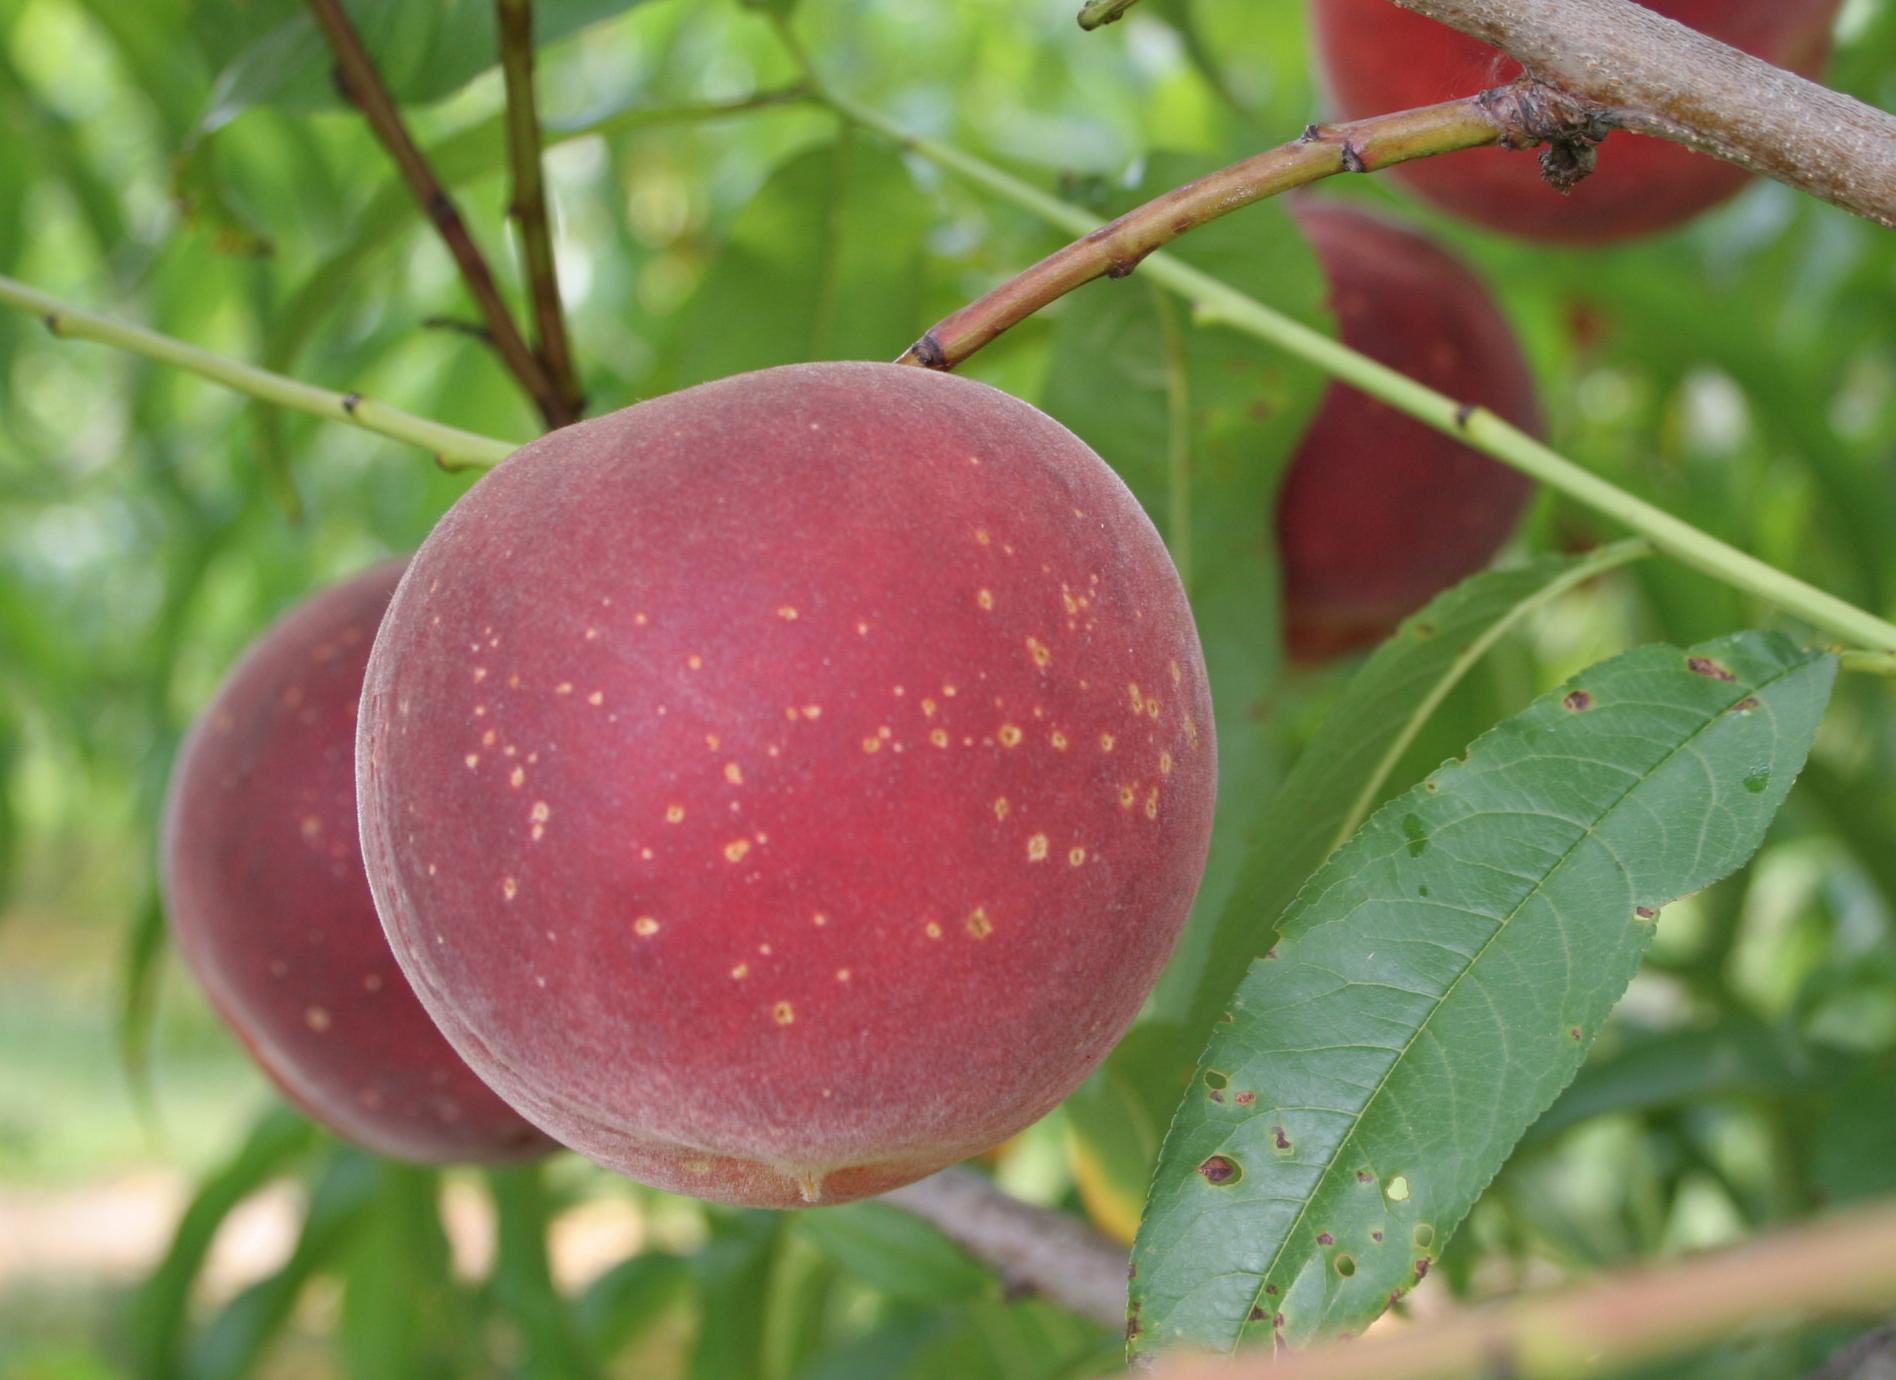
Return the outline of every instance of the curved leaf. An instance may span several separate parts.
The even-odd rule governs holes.
[[[1639,962],[1660,905],[1727,875],[1751,855],[1802,766],[1828,699],[1837,661],[1773,634],[1747,633],[1692,650],[1650,645],[1593,667],[1480,738],[1466,754],[1378,812],[1319,872],[1287,914],[1276,949],[1253,964],[1180,1107],[1164,1148],[1134,1254],[1133,1347],[1184,1342],[1230,1350],[1251,1339],[1298,1343],[1362,1328],[1419,1279],[1526,1128],[1570,1080]]]

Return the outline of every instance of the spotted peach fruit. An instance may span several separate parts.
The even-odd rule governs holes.
[[[1284,573],[1286,635],[1292,657],[1312,662],[1373,644],[1432,596],[1487,564],[1509,536],[1532,489],[1527,479],[1466,445],[1340,383],[1331,385],[1290,464],[1278,497],[1277,528]],[[1420,235],[1358,210],[1308,199],[1293,209],[1330,282],[1329,298],[1343,342],[1461,402],[1485,407],[1531,431],[1539,422],[1533,380],[1511,332],[1477,277]]]
[[[402,570],[400,562],[378,566],[303,603],[248,650],[194,727],[177,761],[165,814],[162,859],[165,905],[180,950],[228,1024],[290,1100],[341,1136],[383,1154],[426,1162],[514,1160],[545,1151],[551,1145],[479,1081],[442,1037],[409,989],[390,952],[372,903],[357,839],[353,761],[358,695],[372,640]]]
[[[397,957],[450,1041],[510,1101],[559,1140],[637,1179],[710,1199],[774,1206],[845,1201],[900,1185],[992,1145],[1050,1109],[1095,1066],[1132,1018],[1175,942],[1205,862],[1215,785],[1211,711],[1197,636],[1178,578],[1155,532],[1119,480],[1076,438],[1033,408],[977,382],[887,364],[791,366],[711,383],[554,433],[511,456],[450,511],[414,558],[370,658],[357,753],[368,873]]]

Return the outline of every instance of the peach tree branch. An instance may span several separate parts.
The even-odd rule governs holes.
[[[336,59],[338,77],[346,98],[360,109],[454,259],[504,363],[532,399],[550,428],[563,425],[574,419],[542,362],[530,349],[514,323],[487,262],[472,237],[456,205],[413,140],[356,29],[338,0],[308,0],[309,7],[323,30]]]
[[[57,337],[102,343],[199,376],[262,401],[355,426],[424,448],[447,469],[491,467],[516,449],[516,445],[415,416],[352,392],[339,394],[195,347],[145,328],[86,312],[16,280],[0,276],[0,304],[34,315]]]
[[[882,1199],[924,1219],[981,1261],[994,1267],[1011,1287],[1028,1289],[1115,1330],[1123,1328],[1126,1312],[1128,1252],[1070,1214],[1031,1205],[1009,1195],[990,1180],[971,1170],[955,1167],[887,1193]]]
[[[1531,1295],[1490,1307],[1460,1311],[1361,1340],[1325,1345],[1297,1355],[1236,1360],[1184,1359],[1157,1368],[1161,1380],[1460,1380],[1473,1376],[1507,1376],[1517,1380],[1570,1380],[1582,1376],[1605,1376],[1769,1322],[1786,1323],[1818,1317],[1875,1317],[1896,1304],[1896,1203],[1886,1202],[1836,1218],[1783,1231],[1741,1246],[1548,1294]]]
[[[1101,277],[1125,277],[1151,252],[1212,220],[1279,193],[1345,172],[1367,173],[1421,157],[1495,144],[1524,147],[1547,141],[1552,149],[1597,142],[1598,125],[1591,111],[1528,83],[1516,83],[1453,101],[1342,124],[1308,126],[1299,139],[1255,155],[1172,190],[1094,230],[934,325],[898,362],[950,370],[1005,331],[1073,289]]]
[[[537,338],[537,352],[568,414],[576,418],[584,408],[566,328],[552,243],[542,161],[542,141],[535,96],[532,0],[497,0],[497,21],[506,97],[506,115],[513,190],[510,211],[519,230],[522,268],[530,293]]]

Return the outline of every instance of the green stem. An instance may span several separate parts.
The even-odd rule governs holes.
[[[193,373],[260,400],[332,420],[343,422],[429,450],[445,469],[491,467],[513,451],[516,445],[421,418],[354,393],[344,394],[323,389],[186,344],[157,332],[80,310],[25,284],[0,275],[0,303],[37,316],[54,335],[106,344]]]
[[[1840,668],[1845,671],[1889,677],[1896,677],[1896,652],[1877,652],[1851,649],[1840,653]]]
[[[1194,305],[1196,323],[1224,325],[1287,350],[1362,391],[1532,477],[1646,538],[1658,551],[1796,615],[1840,641],[1896,655],[1896,626],[1751,556],[1594,475],[1483,408],[1470,409],[1160,251],[1143,260],[1141,272]],[[1095,218],[978,158],[928,138],[912,135],[876,111],[824,86],[812,70],[809,76],[816,97],[843,117],[956,174],[1063,231],[1083,237],[1099,227]]]

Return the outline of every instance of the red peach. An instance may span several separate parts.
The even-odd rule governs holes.
[[[1536,155],[1490,147],[1404,164],[1396,174],[1432,203],[1483,225],[1528,238],[1579,243],[1603,243],[1652,233],[1678,225],[1737,194],[1749,177],[1743,169],[1658,138],[1613,132],[1599,149],[1597,168],[1567,197],[1542,183]],[[1312,16],[1319,69],[1338,119],[1355,119],[1464,96],[1514,79],[1522,69],[1496,49],[1435,21],[1382,0],[1316,0]],[[1828,55],[1829,26],[1842,0],[1646,0],[1645,7],[1803,76],[1816,76]]]
[[[398,959],[455,1047],[512,1103],[559,1140],[632,1178],[706,1198],[768,1206],[841,1202],[898,1186],[993,1145],[1052,1108],[1105,1056],[1155,981],[1188,911],[1205,860],[1216,783],[1211,710],[1198,640],[1179,580],[1154,530],[1123,485],[1083,443],[1033,408],[974,381],[888,364],[832,363],[778,368],[703,385],[551,434],[504,461],[447,515],[414,558],[370,658],[358,747],[363,843],[374,890]]]
[[[1311,662],[1372,644],[1437,593],[1486,565],[1510,534],[1532,489],[1524,476],[1342,383],[1331,385],[1291,461],[1278,498],[1277,531],[1284,572],[1286,639],[1293,658]],[[1506,323],[1470,270],[1417,234],[1356,210],[1306,199],[1292,210],[1324,267],[1341,338],[1346,344],[1460,401],[1486,407],[1530,431],[1538,419],[1532,378]]]
[[[373,637],[404,566],[395,561],[372,569],[303,603],[254,642],[202,715],[180,751],[165,812],[161,855],[167,912],[179,947],[223,1018],[288,1098],[338,1135],[383,1154],[425,1162],[516,1160],[550,1150],[550,1144],[481,1083],[451,1049],[413,996],[393,959],[374,909],[357,840],[353,760],[358,696]]]

